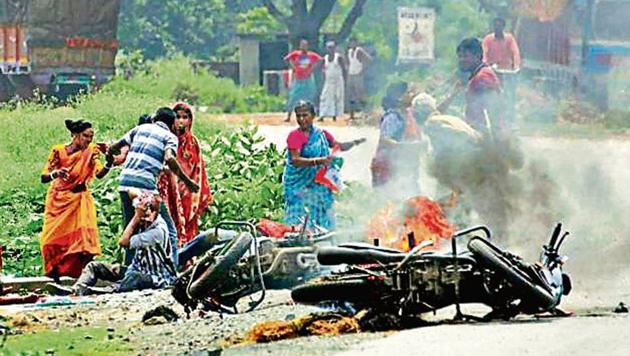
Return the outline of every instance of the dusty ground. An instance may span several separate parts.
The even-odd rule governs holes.
[[[253,312],[239,315],[195,314],[171,323],[156,325],[142,325],[141,318],[146,311],[158,305],[169,305],[183,318],[183,311],[170,297],[168,292],[138,292],[92,299],[96,304],[25,312],[21,314],[25,330],[60,329],[71,326],[112,328],[113,341],[127,343],[140,354],[168,354],[214,351],[229,354],[320,355],[342,352],[349,354],[504,354],[595,354],[630,355],[630,315],[611,313],[619,301],[630,302],[630,279],[627,257],[630,252],[630,224],[627,218],[630,207],[630,167],[627,163],[630,152],[630,143],[626,140],[597,140],[524,137],[523,146],[529,161],[542,161],[546,175],[553,180],[555,205],[562,207],[558,216],[573,233],[565,251],[571,258],[566,268],[574,278],[574,292],[562,305],[576,314],[572,317],[539,320],[532,317],[522,317],[510,322],[452,324],[447,321],[455,312],[450,308],[426,317],[443,322],[439,325],[399,332],[355,334],[338,337],[315,337],[287,340],[268,344],[227,346],[225,340],[241,336],[255,323],[272,319],[287,320],[316,310],[315,308],[290,304],[289,291],[271,291],[263,305]],[[378,134],[375,128],[348,126],[341,120],[336,124],[324,123],[340,141],[366,136],[368,142],[345,155],[346,161],[342,173],[346,179],[369,184],[369,162],[376,146]],[[282,124],[283,115],[257,115],[257,122],[273,124],[260,126],[261,133],[282,148],[287,133],[296,126]],[[546,237],[524,230],[513,239],[506,241],[510,248],[531,257],[536,254]],[[430,196],[436,186],[428,176],[422,175],[424,189]],[[468,306],[466,310],[480,316],[487,310],[481,306]],[[521,214],[528,215],[527,208]]]

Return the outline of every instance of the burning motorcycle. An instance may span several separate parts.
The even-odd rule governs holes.
[[[307,230],[308,214],[301,229],[293,233],[285,234],[283,238],[273,238],[259,235],[256,228],[252,223],[236,221],[223,221],[215,227],[214,240],[210,249],[195,265],[179,276],[172,291],[174,298],[183,305],[187,313],[201,305],[207,310],[230,313],[237,313],[236,303],[242,298],[262,291],[258,299],[250,300],[248,312],[254,309],[264,300],[266,288],[290,288],[320,274],[320,267],[316,260],[317,244],[332,240],[336,234],[316,227],[312,230]],[[234,228],[241,231],[232,234],[220,234],[219,229],[227,227]]]
[[[520,313],[531,314],[556,311],[563,295],[568,295],[571,289],[570,277],[561,271],[566,259],[558,252],[568,233],[561,234],[562,227],[559,223],[554,230],[547,245],[543,246],[540,261],[531,264],[492,243],[490,230],[483,225],[459,231],[452,236],[450,253],[425,251],[432,241],[421,242],[406,254],[394,249],[378,247],[367,244],[347,244],[334,247],[325,247],[318,250],[317,259],[321,265],[348,265],[342,271],[311,281],[292,290],[292,297],[295,302],[307,304],[316,304],[329,301],[345,305],[349,303],[356,309],[375,309],[399,315],[413,315],[436,310],[454,304],[457,312],[456,318],[482,320],[498,318],[510,319]],[[482,303],[491,307],[492,311],[483,318],[464,315],[459,308],[461,303]],[[458,253],[458,241],[466,236],[471,237],[467,244],[467,251]],[[483,232],[485,237],[475,236],[475,232]]]

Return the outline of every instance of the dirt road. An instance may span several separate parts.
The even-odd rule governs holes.
[[[630,141],[616,140],[582,140],[523,137],[523,146],[528,162],[537,162],[543,173],[533,180],[550,180],[552,204],[559,208],[554,218],[563,221],[572,234],[565,251],[570,257],[567,267],[574,279],[574,293],[563,301],[564,308],[575,313],[574,317],[537,320],[530,316],[508,322],[452,324],[448,322],[455,310],[448,308],[428,317],[440,322],[440,325],[398,332],[354,334],[337,337],[314,337],[286,340],[269,344],[244,344],[235,342],[255,323],[272,319],[287,320],[319,309],[291,304],[288,291],[271,291],[264,305],[254,312],[235,316],[203,315],[195,314],[189,319],[158,325],[143,325],[140,321],[144,312],[158,305],[170,305],[183,317],[183,311],[170,297],[168,292],[138,292],[106,298],[93,298],[94,304],[24,312],[27,330],[82,328],[107,328],[113,342],[127,345],[137,354],[168,354],[190,352],[209,352],[215,354],[331,355],[339,352],[345,355],[432,355],[443,354],[466,355],[483,354],[590,355],[595,354],[630,355],[630,315],[612,313],[612,309],[621,301],[630,302],[630,275],[627,261],[630,250],[630,185],[630,165],[626,162],[630,156]],[[341,141],[362,137],[368,138],[365,144],[345,154],[345,163],[342,173],[345,179],[370,184],[369,163],[376,146],[378,132],[373,128],[344,127],[337,124],[329,130]],[[547,237],[539,235],[536,227],[520,227],[516,237],[505,241],[511,248],[532,258]],[[282,148],[287,134],[294,126],[274,125],[259,128],[268,141],[276,143]],[[432,195],[436,185],[425,173],[421,178],[425,194]],[[464,310],[479,315],[488,311],[484,306],[469,306]],[[12,335],[7,342],[25,340]],[[524,218],[531,213],[526,207],[521,211]]]

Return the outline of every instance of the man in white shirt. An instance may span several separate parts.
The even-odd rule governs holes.
[[[348,46],[348,52],[347,56],[348,60],[348,72],[347,91],[349,99],[350,120],[354,120],[354,112],[362,110],[365,103],[364,98],[364,69],[367,64],[372,61],[372,57],[362,48],[358,46],[356,38],[350,38]]]

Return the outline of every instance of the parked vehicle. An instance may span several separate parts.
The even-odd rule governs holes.
[[[118,47],[116,35],[121,0],[116,0],[96,2],[92,0],[72,0],[26,1],[0,0],[0,7],[5,10],[0,13],[0,101],[6,101],[16,96],[27,98],[33,95],[33,89],[37,89],[42,93],[57,97],[63,101],[73,95],[91,90],[107,81],[114,75],[115,67],[114,63]]]
[[[334,239],[335,233],[322,230],[310,231],[303,227],[299,232],[287,234],[282,238],[272,238],[258,235],[255,225],[248,222],[227,221],[217,224],[214,236],[220,236],[219,229],[229,227],[241,230],[237,235],[223,239],[217,239],[214,245],[197,263],[178,278],[172,293],[176,300],[185,307],[187,313],[197,308],[200,303],[204,309],[232,313],[237,313],[236,303],[243,297],[263,291],[259,298],[250,302],[249,311],[255,308],[264,300],[266,288],[290,288],[320,274],[320,267],[316,260],[316,252],[319,244]]]
[[[560,237],[561,224],[557,224],[549,243],[544,245],[539,263],[527,263],[517,256],[491,243],[491,232],[486,226],[479,226],[457,232],[453,237],[451,251],[447,253],[423,251],[432,242],[426,242],[416,246],[409,253],[362,244],[348,244],[335,247],[322,247],[316,256],[321,265],[333,265],[348,264],[342,271],[309,282],[292,290],[292,297],[295,302],[307,304],[317,304],[322,302],[351,303],[355,309],[378,309],[400,315],[412,315],[436,310],[451,305],[456,305],[458,318],[469,317],[460,313],[460,303],[484,303],[493,309],[485,318],[510,318],[520,313],[554,312],[561,301],[562,295],[567,295],[571,289],[570,277],[561,271],[566,258],[559,255],[559,249],[568,233]],[[486,237],[474,236],[467,243],[468,251],[458,254],[456,241],[477,232],[484,232]]]

